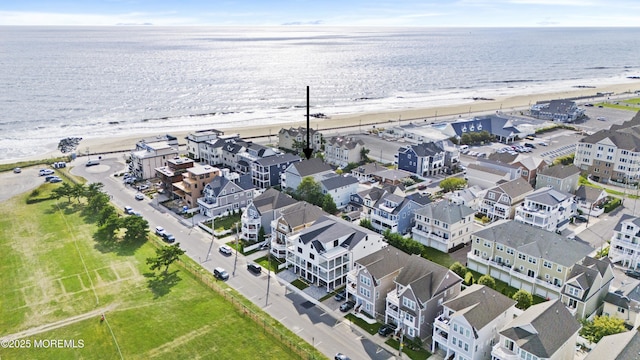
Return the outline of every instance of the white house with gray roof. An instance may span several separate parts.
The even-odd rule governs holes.
[[[442,303],[458,295],[461,290],[462,279],[452,271],[413,253],[406,263],[395,280],[395,289],[386,294],[385,318],[384,322],[396,324],[404,337],[423,339],[431,335],[433,323],[438,314],[442,312]]]
[[[495,344],[491,353],[491,359],[498,360],[534,359],[539,360],[573,360],[575,355],[575,348],[580,324],[569,312],[559,300],[555,299],[531,306],[500,330],[500,341]]]
[[[532,193],[534,189],[528,182],[521,178],[516,178],[518,179],[497,185],[495,187],[488,189],[483,199],[478,206],[478,211],[486,216],[493,221],[507,219],[513,219],[516,207],[521,203],[528,194]]]
[[[314,181],[319,182],[328,175],[333,175],[335,173],[330,165],[326,163],[320,158],[312,158],[307,160],[305,159],[301,161],[293,163],[285,170],[281,183],[283,189],[289,189],[296,190],[302,181],[303,178],[308,176],[312,177]]]
[[[605,359],[628,360],[637,360],[640,353],[640,332],[634,330],[624,332],[603,337],[587,355],[583,360],[600,360]]]
[[[471,119],[461,120],[449,123],[447,123],[442,132],[449,137],[456,136],[459,140],[464,134],[477,133],[486,131],[496,137],[499,142],[508,143],[512,143],[521,132],[513,125],[511,119],[498,115],[493,114],[485,116],[475,117]]]
[[[522,289],[545,298],[559,298],[562,287],[570,277],[570,269],[577,263],[594,250],[586,243],[570,239],[555,233],[511,220],[496,222],[498,223],[474,233],[471,250],[467,255],[467,267],[480,273],[489,275],[496,279],[501,280],[518,289]]]
[[[497,341],[499,336],[498,331],[514,318],[520,311],[515,307],[516,301],[484,285],[474,284],[464,290],[454,298],[447,301],[442,304],[443,309],[442,314],[437,317],[433,325],[432,348],[433,353],[444,353],[444,359],[462,359],[475,360],[488,359],[491,353],[492,347]]]
[[[608,255],[613,263],[618,263],[627,268],[636,269],[640,268],[640,218],[632,216],[624,213],[613,230],[613,234],[610,240],[610,246]]]
[[[393,233],[406,234],[410,232],[415,221],[414,216],[415,211],[425,206],[431,201],[429,197],[416,193],[409,195],[403,196],[383,190],[378,199],[374,201],[370,198],[365,198],[364,201],[363,213],[361,213],[361,217],[370,221],[374,229],[382,234],[387,230]],[[368,194],[371,196],[377,194],[372,191]]]
[[[434,248],[444,252],[448,252],[460,247],[467,243],[471,243],[471,235],[475,230],[476,225],[473,219],[474,210],[464,205],[455,204],[448,201],[439,201],[428,205],[415,211],[415,224],[412,230],[412,238],[417,241],[426,246]]]
[[[564,123],[570,123],[580,118],[584,115],[584,109],[579,108],[574,101],[566,99],[557,99],[549,101],[539,102],[531,106],[530,112],[531,116],[540,119]]]
[[[337,175],[325,178],[320,181],[320,186],[323,194],[329,194],[332,198],[337,208],[342,209],[348,205],[350,201],[350,196],[357,193],[359,181],[355,177],[348,175]]]
[[[597,217],[604,213],[604,205],[608,199],[608,195],[605,189],[601,188],[597,188],[589,186],[581,185],[576,191],[575,193],[577,209],[585,215]]]
[[[451,192],[444,194],[443,199],[455,204],[464,205],[475,210],[477,210],[480,201],[484,196],[486,194],[486,190],[484,190],[480,187],[476,185],[477,186],[470,186],[464,189],[459,190],[455,190]]]
[[[410,255],[392,246],[388,246],[384,248],[355,261],[354,268],[347,274],[347,284],[346,289],[348,298],[355,301],[356,307],[359,311],[363,311],[375,318],[384,318],[386,298],[386,295],[395,288],[394,280],[410,258]]]
[[[382,235],[346,221],[334,216],[323,216],[312,225],[294,234],[287,237],[287,253],[286,257],[287,265],[300,277],[306,281],[320,287],[324,287],[328,292],[345,284],[348,272],[352,270],[355,261],[383,248],[388,245],[384,240]]]
[[[516,221],[531,225],[549,231],[555,231],[559,232],[566,229],[572,217],[576,215],[577,211],[574,195],[556,190],[550,187],[545,187],[537,190],[525,196],[524,201],[517,206],[514,219]]]
[[[636,280],[631,280],[628,282],[624,282],[619,288],[612,292],[607,293],[604,299],[604,304],[602,312],[602,316],[607,316],[624,320],[625,324],[632,329],[637,329],[640,325],[640,282]]]

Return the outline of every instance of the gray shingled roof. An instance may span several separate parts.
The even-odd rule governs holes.
[[[493,226],[481,230],[474,233],[474,236],[503,244],[525,254],[536,257],[545,259],[568,267],[577,263],[594,250],[588,244],[574,240],[569,239],[561,235],[528,225],[511,220],[497,221]]]
[[[460,277],[446,268],[433,262],[421,257],[420,255],[412,254],[396,279],[396,283],[400,284],[406,287],[411,285],[411,288],[420,302],[424,303],[443,290],[443,283],[447,281],[453,283],[463,281]]]
[[[508,195],[513,199],[529,192],[531,192],[535,189],[530,185],[530,183],[525,180],[520,178],[507,182],[497,186],[497,188],[501,190]]]
[[[579,142],[581,143],[596,144],[604,139],[609,138],[613,144],[615,144],[617,148],[636,152],[640,151],[640,139],[635,132],[622,129],[617,131],[613,130],[601,130],[591,135],[582,138]]]
[[[627,214],[623,214],[614,228],[614,231],[620,232],[622,229],[622,223],[631,221],[634,225],[639,226],[640,226],[640,218]]]
[[[297,201],[287,194],[276,190],[272,188],[270,188],[258,196],[253,199],[253,203],[260,213],[263,214],[266,212],[276,209],[280,209],[297,203]]]
[[[573,195],[564,192],[558,191],[550,187],[543,187],[526,196],[526,199],[538,203],[553,206],[561,203],[568,198],[572,197]]]
[[[540,174],[551,177],[560,179],[564,179],[569,177],[580,173],[580,169],[574,165],[557,165],[555,166],[551,166],[541,171]]]
[[[605,359],[628,360],[638,360],[640,357],[640,333],[636,330],[632,330],[617,334],[605,336],[603,337],[585,358],[584,360],[600,360]]]
[[[286,222],[291,228],[295,228],[301,225],[311,223],[317,221],[320,217],[328,215],[319,207],[306,202],[307,201],[301,201],[281,211],[281,215]]]
[[[356,263],[364,266],[371,275],[376,279],[381,279],[401,269],[407,262],[410,257],[410,255],[392,246],[386,246],[386,247],[362,258],[356,261]]]
[[[474,210],[464,205],[459,205],[451,203],[447,201],[439,201],[437,202],[428,204],[424,207],[415,211],[415,214],[419,214],[432,219],[438,220],[447,224],[453,224],[458,222],[475,212]]]
[[[351,185],[359,183],[358,179],[350,175],[344,176],[334,176],[320,181],[322,185],[325,189],[330,190],[337,189],[342,187]]]
[[[607,293],[604,300],[606,302],[631,311],[636,313],[640,313],[640,282],[636,280],[632,280],[631,282],[627,283],[623,283],[620,288],[612,292]]]
[[[506,175],[507,173],[508,172],[480,165],[474,163],[470,163],[467,167],[467,169],[472,169],[489,173],[502,176]]]
[[[601,189],[589,186],[582,185],[575,191],[576,198],[581,199],[583,199],[589,202],[595,202],[604,191],[604,189]]]
[[[571,314],[558,298],[549,301],[534,305],[527,309],[520,315],[511,321],[500,333],[502,335],[512,340],[522,349],[540,358],[549,358],[573,336],[580,329],[580,324]],[[574,343],[569,345],[573,347]]]
[[[343,147],[349,149],[353,149],[358,145],[364,146],[364,142],[361,140],[348,137],[337,136],[339,137],[333,137],[328,140],[327,143],[333,146]]]
[[[464,317],[477,332],[517,303],[516,301],[484,285],[473,284],[467,288],[454,298],[443,303],[444,306],[455,311],[452,316],[460,315]]]
[[[332,242],[347,235],[347,238],[339,245],[351,249],[360,241],[369,235],[377,235],[376,233],[367,229],[349,223],[333,216],[322,216],[315,223],[306,229],[300,232],[300,240],[305,244],[313,241],[315,246],[316,241],[322,244]]]
[[[276,164],[280,164],[298,161],[302,159],[297,155],[287,153],[276,155],[261,158],[256,160],[255,162],[263,166],[267,167]]]
[[[418,156],[422,157],[429,156],[433,156],[440,153],[445,151],[433,142],[426,142],[428,143],[424,143],[412,145],[410,147],[417,155]]]
[[[300,177],[304,177],[313,175],[319,173],[332,170],[331,166],[323,161],[321,158],[310,158],[312,159],[300,161],[293,164],[298,173]]]

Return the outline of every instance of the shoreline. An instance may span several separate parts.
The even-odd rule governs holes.
[[[634,80],[619,84],[608,84],[591,87],[580,87],[562,91],[512,96],[497,97],[490,99],[478,98],[472,102],[451,105],[410,108],[395,110],[336,115],[332,116],[328,113],[327,118],[310,118],[310,125],[313,129],[322,130],[344,127],[356,128],[362,126],[368,128],[374,125],[392,122],[400,122],[405,123],[417,120],[431,120],[430,123],[455,120],[457,115],[460,118],[467,118],[475,115],[497,111],[520,111],[539,101],[547,101],[556,99],[586,97],[593,97],[593,103],[607,99],[603,96],[597,97],[596,93],[613,93],[612,97],[640,90],[640,80]],[[136,142],[143,138],[153,136],[149,134],[136,134],[132,135],[109,138],[90,138],[81,140],[75,152],[78,156],[100,154],[133,150]],[[237,133],[244,138],[268,138],[269,143],[277,142],[277,136],[280,128],[299,127],[306,127],[306,120],[295,122],[275,123],[262,126],[239,126],[231,129],[225,128],[217,129],[229,134]],[[7,164],[25,161],[43,159],[66,155],[57,150],[24,158],[0,160],[1,164]],[[177,129],[168,133],[177,137],[180,144],[184,144],[184,138],[194,130],[186,131]],[[216,129],[215,123],[205,128]],[[337,128],[336,135],[341,132]],[[630,113],[630,119],[635,114]]]

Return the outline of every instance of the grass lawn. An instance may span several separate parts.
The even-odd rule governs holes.
[[[413,350],[406,346],[406,343],[403,347],[402,353],[407,356],[411,359],[416,360],[421,360],[429,358],[431,355],[431,353],[425,349]],[[395,349],[399,349],[399,340],[393,338],[389,338],[385,343]]]
[[[279,339],[264,331],[261,326],[230,304],[226,299],[203,284],[187,271],[172,265],[166,277],[150,274],[145,259],[155,255],[153,244],[147,243],[116,251],[107,250],[97,245],[93,238],[96,228],[82,213],[82,206],[72,202],[50,200],[27,205],[25,193],[0,204],[0,259],[0,337],[35,329],[46,324],[56,324],[60,326],[20,338],[31,348],[1,349],[1,359],[147,359],[151,358],[170,359],[241,359],[258,358],[299,359]],[[38,340],[75,340],[76,348],[35,348]],[[99,313],[106,314],[106,321],[100,322]],[[302,341],[286,337],[285,341]],[[44,194],[49,188],[41,188]]]
[[[630,99],[625,101],[605,102],[594,104],[596,106],[602,106],[607,108],[611,108],[623,110],[627,110],[636,112],[640,109],[640,105],[638,99]]]
[[[380,323],[376,322],[375,322],[371,324],[360,318],[356,316],[351,313],[345,315],[345,318],[349,319],[351,322],[361,328],[367,332],[372,335],[376,334],[379,329],[381,325]]]

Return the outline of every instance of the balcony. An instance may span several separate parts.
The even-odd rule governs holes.
[[[571,315],[575,317],[575,316],[577,312],[577,308],[575,307],[566,306],[567,310],[571,313]]]
[[[514,352],[502,346],[502,343],[498,343],[493,346],[493,347],[491,354],[495,359],[504,360],[520,360],[519,356]]]
[[[434,323],[434,327],[439,328],[443,333],[448,334],[449,330],[449,328],[450,318],[442,314],[435,319]],[[446,335],[445,338],[447,337]]]

